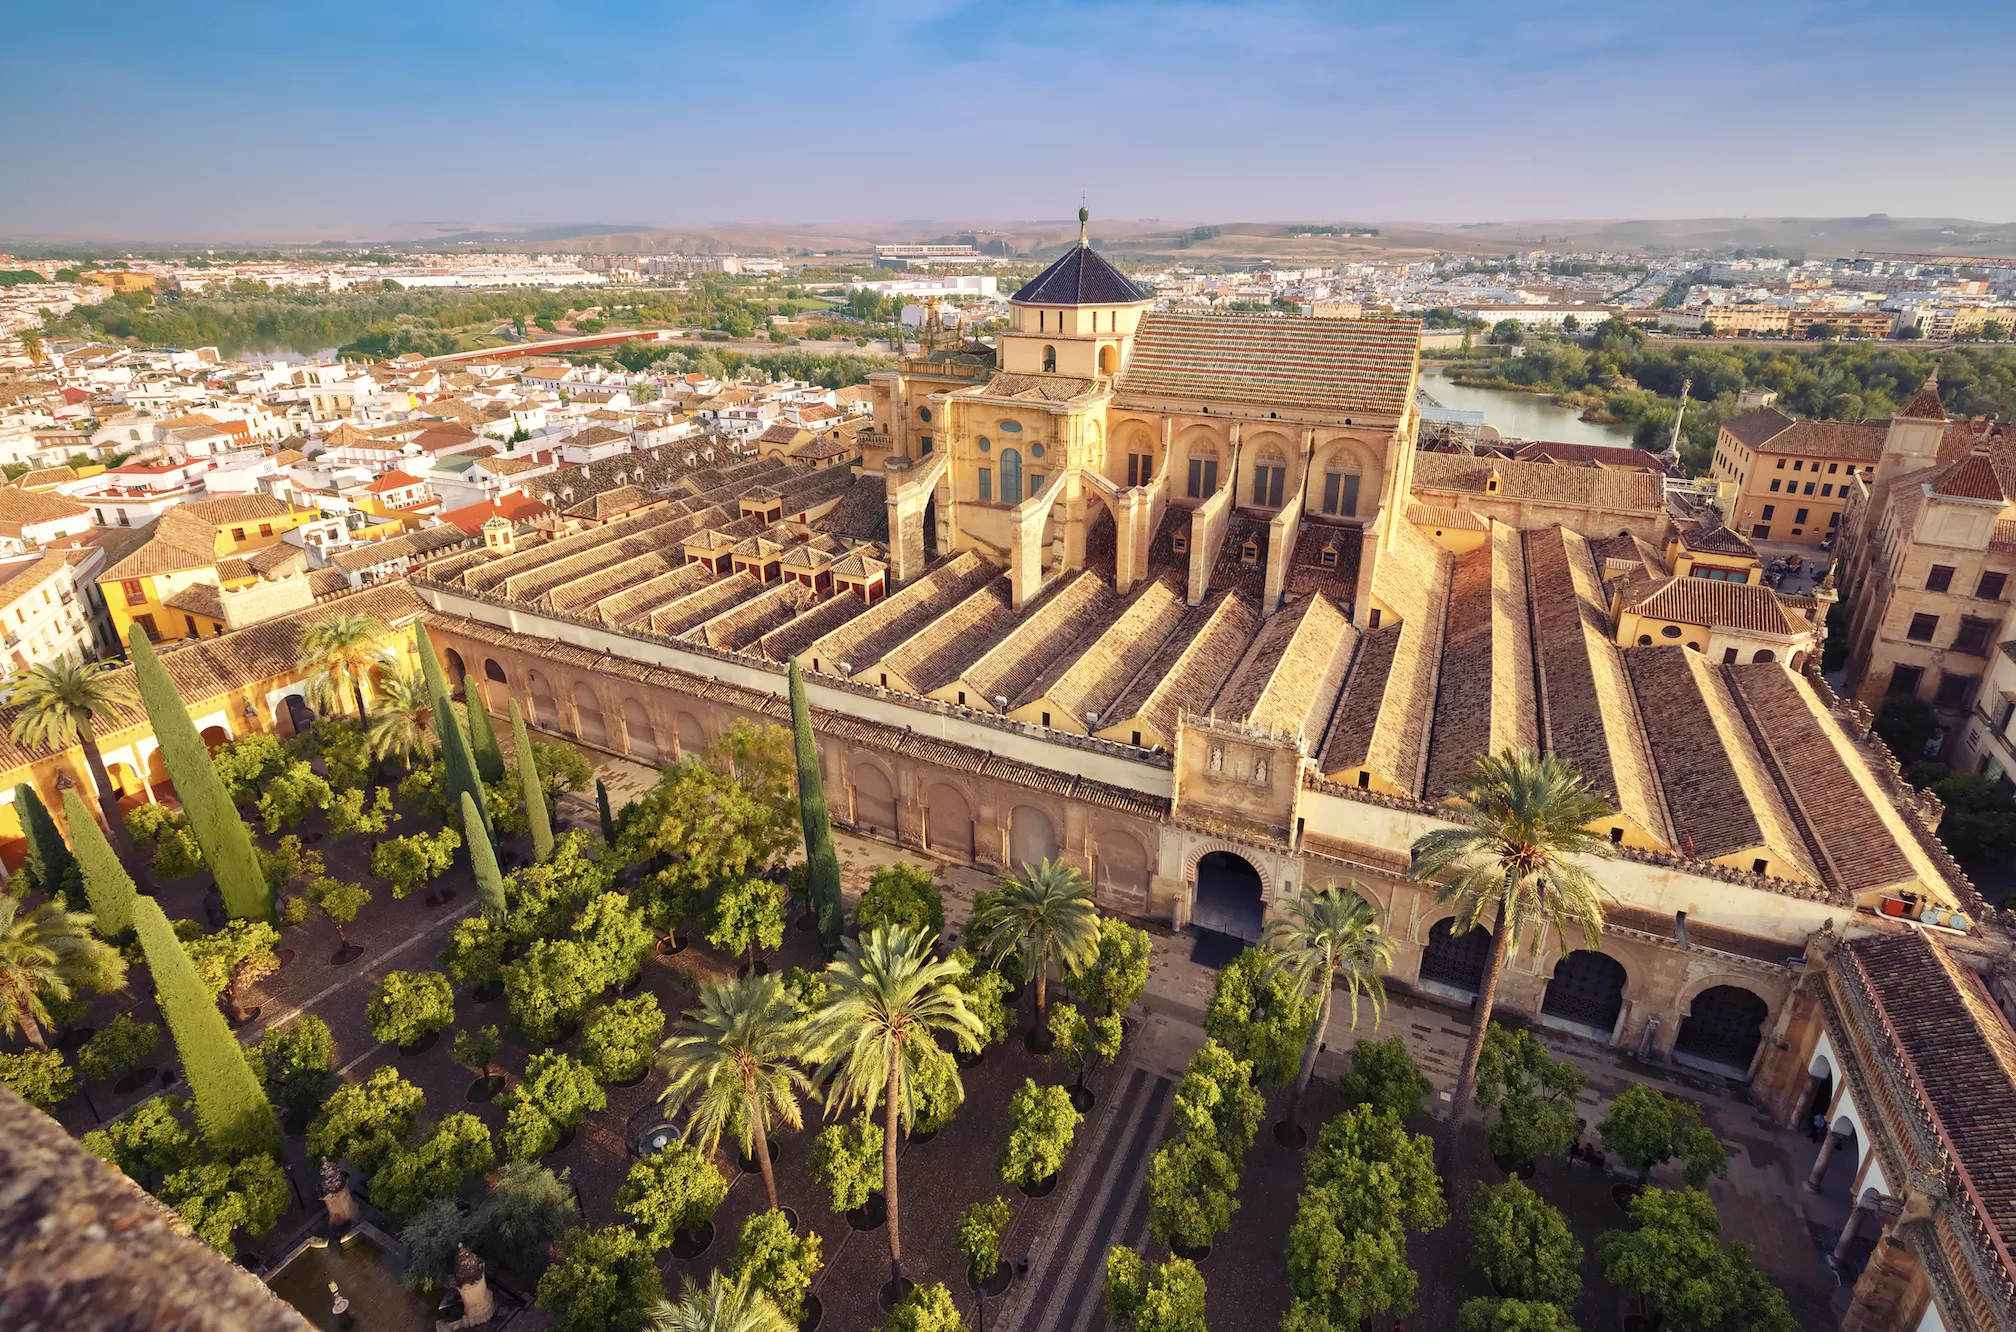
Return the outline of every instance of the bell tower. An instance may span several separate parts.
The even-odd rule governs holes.
[[[1079,209],[1080,233],[1076,244],[1011,297],[1009,328],[997,336],[1000,368],[1013,374],[1054,374],[1076,378],[1112,380],[1124,368],[1140,318],[1152,307],[1154,298],[1118,271],[1089,245],[1089,210]]]

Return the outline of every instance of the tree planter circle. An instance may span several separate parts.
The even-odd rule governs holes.
[[[361,946],[345,943],[330,957],[330,965],[337,966],[343,966],[353,963],[363,956],[364,950]]]
[[[688,946],[688,942],[683,939],[676,939],[668,943],[666,940],[660,939],[657,948],[657,955],[663,957],[676,955],[684,951]]]
[[[545,1155],[550,1156],[563,1151],[573,1143],[577,1137],[578,1129],[574,1128],[568,1128],[563,1130],[562,1134],[555,1144]]]
[[[862,1206],[845,1212],[844,1216],[850,1228],[856,1231],[869,1232],[882,1228],[887,1223],[887,1206],[885,1197],[880,1192],[871,1192]]]
[[[954,1053],[954,1059],[957,1066],[962,1069],[969,1069],[980,1065],[986,1057],[985,1047],[971,1053],[958,1049]]]
[[[288,948],[282,948],[275,951],[276,969],[283,969],[294,961],[297,955],[295,950]]]
[[[1081,1115],[1090,1111],[1096,1103],[1096,1094],[1088,1087],[1081,1085],[1073,1085],[1067,1089],[1071,1104]]]
[[[475,1103],[485,1103],[490,1101],[503,1090],[506,1080],[503,1076],[490,1075],[479,1077],[472,1082],[465,1093],[465,1100]]]
[[[73,1051],[87,1042],[98,1031],[94,1026],[85,1025],[70,1028],[60,1033],[52,1043],[57,1050],[67,1052]]]
[[[936,1129],[914,1132],[908,1135],[907,1140],[911,1145],[922,1145],[930,1142],[938,1136],[940,1130]]]
[[[1498,1169],[1509,1176],[1524,1180],[1532,1178],[1537,1168],[1535,1163],[1530,1159],[1516,1162],[1493,1155],[1493,1160]]]
[[[1019,1191],[1027,1197],[1034,1198],[1046,1197],[1056,1189],[1059,1176],[1054,1173],[1050,1175],[1018,1186]]]
[[[257,1020],[262,1010],[260,1006],[255,1006],[245,1009],[241,1014],[229,1016],[230,1024],[234,1030],[242,1028]]]
[[[650,1070],[648,1066],[631,1078],[612,1081],[609,1085],[615,1088],[622,1089],[633,1088],[643,1083],[649,1075]]]
[[[1620,1182],[1611,1185],[1610,1194],[1613,1201],[1620,1209],[1628,1211],[1631,1203],[1639,1193],[1641,1186],[1634,1183]]]
[[[324,834],[320,832],[311,832],[305,835],[304,840],[311,845],[318,844],[324,840]]]
[[[572,1040],[580,1033],[581,1022],[577,1019],[561,1025],[548,1044],[556,1047]]]
[[[1212,1247],[1208,1245],[1197,1247],[1193,1247],[1181,1244],[1171,1244],[1172,1254],[1193,1263],[1201,1263],[1207,1259],[1212,1251]]]
[[[670,1247],[675,1257],[685,1260],[693,1259],[706,1252],[716,1237],[716,1228],[711,1220],[705,1222],[695,1231],[680,1230],[676,1232]]]
[[[759,1163],[754,1156],[743,1156],[738,1154],[737,1165],[744,1174],[754,1174],[760,1171]],[[779,1144],[774,1140],[766,1140],[767,1153],[770,1163],[774,1166],[779,1154]]]
[[[892,1312],[916,1287],[916,1283],[906,1278],[884,1283],[878,1290],[877,1300],[879,1308],[885,1313]]]
[[[974,1267],[970,1263],[965,1273],[969,1288],[978,1291],[984,1291],[989,1298],[997,1298],[1007,1290],[1014,1278],[1014,1265],[1006,1261],[998,1261],[994,1271],[985,1282],[977,1280]]]
[[[438,905],[445,905],[455,900],[458,894],[456,889],[452,887],[443,887],[438,894]]]
[[[161,1071],[158,1077],[160,1086],[164,1089],[174,1087],[181,1078],[179,1069],[169,1068]]]
[[[439,1030],[424,1034],[412,1042],[400,1044],[397,1048],[402,1056],[416,1056],[430,1050],[439,1040]]]
[[[816,1332],[823,1317],[823,1305],[816,1295],[808,1292],[803,1298],[801,1314],[797,1323],[798,1332]]]
[[[156,1079],[160,1071],[151,1065],[133,1070],[117,1081],[113,1088],[115,1094],[124,1095],[133,1093]]]
[[[1032,1053],[1047,1054],[1055,1048],[1055,1041],[1048,1029],[1038,1028],[1028,1032],[1024,1037],[1025,1048]]]
[[[1302,1125],[1284,1120],[1276,1122],[1273,1126],[1273,1137],[1277,1144],[1285,1148],[1299,1151],[1307,1146],[1308,1138],[1307,1128]]]
[[[1003,995],[1003,1003],[1011,1007],[1020,1001],[1027,989],[1027,981],[1016,985]]]
[[[788,1228],[794,1233],[798,1231],[800,1223],[799,1215],[793,1207],[785,1206],[780,1209],[786,1220]]]
[[[501,979],[472,987],[467,996],[471,1002],[482,1004],[493,1002],[503,994],[503,984]]]
[[[746,978],[752,974],[760,977],[770,975],[770,966],[764,959],[758,959],[753,962],[744,962],[738,969],[737,974],[739,978]]]
[[[617,992],[621,995],[628,996],[635,994],[643,985],[646,978],[641,967],[630,979],[620,985]]]

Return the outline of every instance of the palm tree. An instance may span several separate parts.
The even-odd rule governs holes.
[[[734,1128],[742,1151],[759,1163],[771,1210],[780,1209],[769,1152],[767,1129],[772,1117],[796,1130],[803,1125],[798,1092],[811,1090],[810,1080],[791,1063],[803,1045],[804,1014],[776,976],[750,976],[713,983],[702,991],[700,1008],[692,1009],[660,1048],[670,1081],[661,1096],[671,1114],[693,1100],[684,1136],[711,1154],[726,1129]]]
[[[124,984],[126,963],[117,951],[91,934],[92,915],[68,912],[56,903],[46,903],[24,913],[20,898],[0,894],[0,1030],[11,1036],[18,1031],[35,1048],[47,1050],[43,1027],[50,1022],[46,1002],[67,1000],[79,985],[104,994]]]
[[[964,1094],[952,1056],[937,1044],[936,1033],[950,1031],[960,1049],[969,1053],[979,1050],[983,1027],[953,982],[963,972],[959,964],[934,956],[934,937],[899,925],[874,928],[866,940],[842,939],[842,953],[826,970],[835,987],[807,1022],[805,1056],[819,1064],[814,1080],[825,1088],[829,1118],[841,1116],[857,1107],[871,1116],[880,1105],[884,1113],[883,1167],[893,1295],[903,1294],[897,1163],[898,1128],[906,1132],[913,1116],[913,1089],[918,1072],[928,1069],[948,1081],[957,1100]]]
[[[1100,937],[1099,918],[1090,886],[1070,865],[1048,858],[1006,881],[975,916],[971,927],[980,948],[998,956],[1018,951],[1036,982],[1036,1033],[1047,1031],[1047,974],[1053,958],[1068,970],[1087,967],[1098,954]]]
[[[365,698],[365,682],[374,669],[384,669],[392,663],[392,657],[379,645],[390,633],[377,617],[353,613],[333,615],[312,625],[302,636],[299,645],[302,667],[317,671],[309,688],[318,705],[340,710],[341,689],[347,684],[354,695],[360,722],[368,716]]]
[[[1612,845],[1588,826],[1611,819],[1616,812],[1604,797],[1590,788],[1570,760],[1525,749],[1507,750],[1496,756],[1481,756],[1458,784],[1450,813],[1461,826],[1429,832],[1412,843],[1412,874],[1423,879],[1442,878],[1436,900],[1455,905],[1452,934],[1461,935],[1491,919],[1492,938],[1456,1089],[1453,1113],[1444,1144],[1443,1171],[1446,1178],[1454,1160],[1492,1010],[1496,986],[1513,946],[1513,936],[1551,924],[1565,939],[1571,922],[1578,923],[1587,948],[1598,948],[1603,924],[1602,886],[1571,857],[1609,855]]]
[[[394,662],[380,669],[377,683],[380,708],[370,721],[367,737],[373,752],[379,759],[394,758],[407,762],[425,755],[436,742],[431,698],[424,682],[413,672]]]
[[[15,744],[58,752],[74,744],[81,748],[95,787],[100,814],[109,838],[122,859],[130,859],[131,847],[96,737],[97,724],[121,721],[120,713],[139,707],[138,693],[111,662],[73,662],[66,657],[54,663],[38,664],[18,675],[6,686],[6,702],[19,709],[10,729]]]
[[[676,1305],[662,1299],[646,1313],[646,1332],[795,1332],[795,1327],[767,1296],[746,1280],[727,1279],[717,1270],[711,1273],[706,1288],[699,1287],[687,1276],[680,1300]]]
[[[1344,889],[1331,884],[1318,894],[1304,893],[1286,905],[1284,915],[1269,925],[1264,942],[1281,950],[1273,965],[1293,976],[1299,990],[1305,993],[1313,982],[1322,988],[1317,1018],[1308,1039],[1286,1117],[1291,1137],[1326,1034],[1335,987],[1341,982],[1350,995],[1352,1027],[1355,1031],[1361,994],[1372,1003],[1375,1028],[1386,997],[1378,974],[1389,967],[1398,945],[1381,926],[1381,910],[1366,900],[1354,880]]]

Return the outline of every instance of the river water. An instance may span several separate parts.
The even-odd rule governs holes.
[[[1632,444],[1633,428],[1623,425],[1597,425],[1583,422],[1575,410],[1555,404],[1550,396],[1461,386],[1449,381],[1439,367],[1424,371],[1420,387],[1445,408],[1484,412],[1486,422],[1507,438],[1628,447]]]

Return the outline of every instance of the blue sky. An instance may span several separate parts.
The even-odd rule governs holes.
[[[118,234],[260,233],[429,221],[666,223],[1063,217],[1085,193],[1102,216],[1177,219],[1485,220],[1762,214],[2016,217],[2016,141],[1999,69],[2016,47],[2016,5],[1955,0],[1698,0],[1485,0],[1316,3],[789,2],[384,4],[34,4],[15,0],[0,51],[11,124],[0,140],[0,235],[84,228]]]

